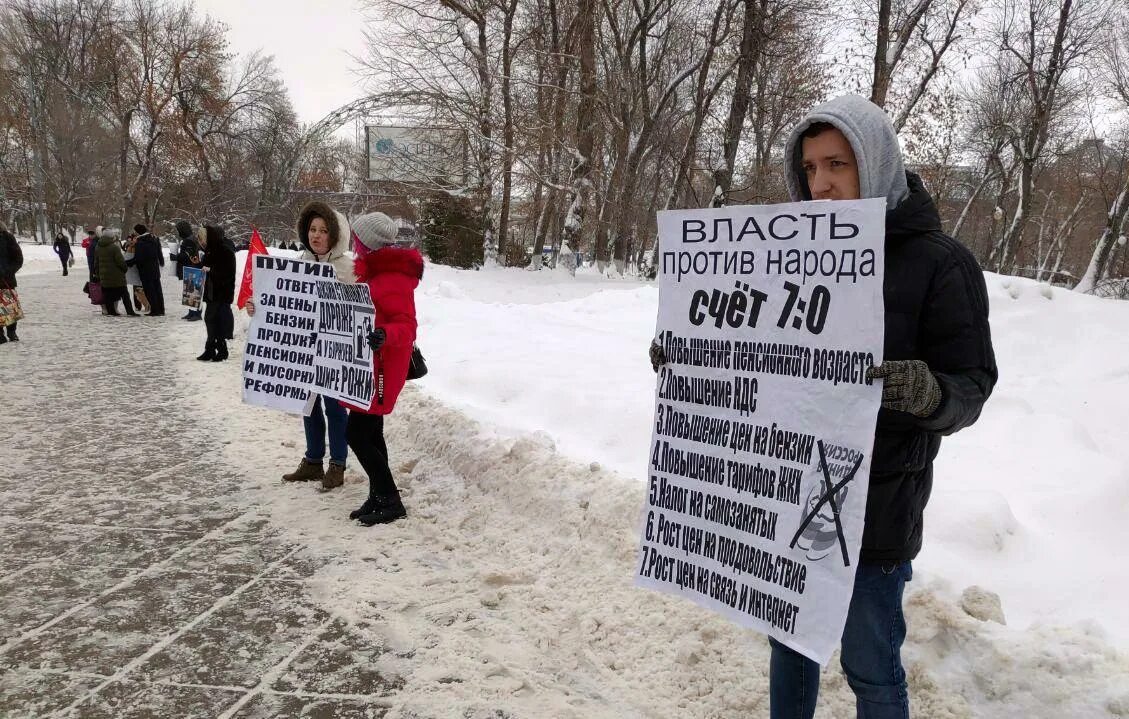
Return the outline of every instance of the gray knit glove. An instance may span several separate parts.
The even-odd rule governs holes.
[[[940,404],[942,397],[942,392],[939,384],[926,363],[920,360],[907,360],[903,361],[888,361],[876,367],[871,367],[867,372],[867,379],[884,379],[881,406],[892,410],[906,412],[919,417],[926,417],[934,413]]]
[[[653,371],[657,373],[659,367],[667,362],[666,356],[661,344],[656,340],[652,340],[649,351],[649,357],[652,365]]]

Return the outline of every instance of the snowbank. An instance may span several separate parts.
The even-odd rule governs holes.
[[[934,495],[927,512],[925,549],[916,565],[918,576],[939,580],[952,600],[967,586],[981,585],[999,594],[1010,627],[1073,626],[1106,633],[1122,649],[1129,646],[1129,572],[1121,571],[1111,548],[1129,545],[1129,445],[1123,438],[1129,390],[1129,305],[1050,288],[1028,280],[987,275],[1001,380],[978,425],[944,442],[937,467]],[[591,276],[572,283],[553,274],[518,271],[466,272],[430,265],[417,299],[421,318],[420,342],[433,372],[420,383],[427,391],[503,432],[545,431],[565,455],[583,463],[596,462],[628,478],[643,480],[653,407],[654,380],[646,356],[656,317],[657,289],[653,284],[601,281]]]

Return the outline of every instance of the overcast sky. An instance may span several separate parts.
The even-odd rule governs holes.
[[[229,49],[242,57],[258,48],[274,57],[301,123],[314,123],[333,110],[361,96],[363,92],[358,76],[353,73],[356,63],[349,55],[364,56],[363,18],[357,0],[195,0],[199,11],[227,24]],[[352,124],[347,127],[351,136]]]

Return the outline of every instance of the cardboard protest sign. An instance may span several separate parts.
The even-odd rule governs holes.
[[[876,419],[881,397],[880,385],[866,380],[866,369],[881,362],[883,336],[884,199],[843,202],[818,202],[659,212],[660,261],[658,337],[667,359],[657,378],[656,408],[636,584],[687,598],[768,635],[824,665],[838,646],[849,607],[862,532]]]
[[[200,308],[202,303],[206,271],[202,268],[184,267],[182,271],[182,280],[183,286],[181,304],[194,309]]]
[[[243,402],[302,415],[313,386],[318,317],[317,280],[334,279],[333,265],[267,255],[254,255],[255,312],[249,327],[243,362]]]
[[[374,309],[368,285],[363,283],[349,284],[323,280],[316,283],[319,306],[318,337],[316,351],[314,384],[318,393],[358,406],[369,407],[377,390],[373,374],[373,359],[367,336],[374,328]]]

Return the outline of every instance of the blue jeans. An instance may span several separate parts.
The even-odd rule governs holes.
[[[859,564],[856,573],[854,589],[841,642],[841,666],[856,697],[857,719],[906,719],[910,716],[906,675],[899,655],[906,632],[902,603],[904,585],[913,578],[911,562],[884,564]],[[811,719],[815,712],[820,680],[820,665],[770,638],[772,651],[770,669],[770,719]]]
[[[324,460],[326,448],[326,421],[328,418],[328,427],[330,458],[331,462],[344,467],[348,453],[346,429],[348,416],[347,409],[336,400],[318,395],[316,399],[311,414],[303,418],[306,440],[306,448],[305,459],[318,464]],[[324,402],[324,415],[322,408]]]

